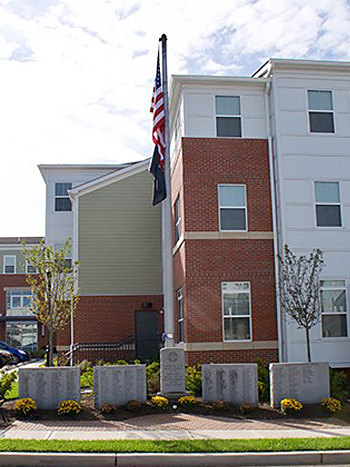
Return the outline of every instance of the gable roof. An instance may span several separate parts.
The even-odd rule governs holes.
[[[121,180],[141,172],[148,168],[150,159],[149,158],[144,160],[132,163],[126,166],[124,163],[123,167],[103,175],[96,178],[83,183],[69,190],[69,195],[72,200],[76,198],[104,187]]]

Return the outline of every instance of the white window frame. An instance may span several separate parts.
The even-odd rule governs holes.
[[[17,260],[16,255],[4,255],[3,260],[3,274],[16,274],[16,264]],[[14,266],[14,271],[12,272],[6,272],[6,266],[13,266],[11,265],[6,264],[8,258],[14,258],[14,263],[13,268]]]
[[[174,207],[175,215],[175,243],[176,245],[179,241],[181,237],[181,207],[180,194],[178,194],[177,198],[176,198]]]
[[[27,260],[25,263],[25,268],[26,274],[36,274],[37,272],[28,262]],[[33,271],[30,271],[30,268],[33,268]]]
[[[314,207],[315,205],[314,212],[314,224],[317,229],[344,229],[343,222],[343,216],[342,201],[341,184],[339,180],[313,180],[313,187]],[[334,206],[340,206],[340,218],[341,224],[338,226],[318,226],[317,221],[317,211],[316,209],[317,205]],[[339,202],[318,202],[316,199],[316,183],[338,183],[339,198]]]
[[[233,95],[227,94],[215,94],[214,97],[214,103],[215,125],[215,137],[218,138],[239,138],[239,139],[243,138],[243,122],[242,113],[243,115],[242,108],[242,100],[241,95],[231,94]],[[218,136],[217,119],[217,117],[224,118],[238,118],[240,119],[240,123],[241,135],[239,136]],[[235,97],[239,99],[240,110],[240,114],[223,114],[217,113],[216,108],[216,98],[219,97]]]
[[[30,291],[30,289],[9,289],[7,290],[6,291],[6,315],[9,310],[19,310],[28,309],[32,310],[31,299],[32,295]],[[13,306],[13,299],[15,298],[19,298],[20,300],[20,306]],[[24,306],[24,297],[29,298],[30,305],[28,307]],[[30,314],[19,314],[15,316],[24,316],[22,317],[34,316],[33,310]],[[8,298],[7,294],[11,294]],[[9,316],[13,316],[10,312]],[[8,303],[9,301],[9,305],[8,307]]]
[[[253,342],[252,327],[252,318],[251,295],[251,285],[250,281],[226,281],[221,283],[221,292],[222,314],[222,330],[223,342]],[[249,315],[225,315],[224,304],[224,294],[227,293],[224,289],[224,284],[248,284],[248,289],[239,290],[234,292],[229,292],[232,294],[239,295],[237,294],[248,293],[249,295]],[[240,318],[249,318],[249,329],[250,339],[225,339],[225,318],[231,319]]]
[[[55,213],[65,213],[72,212],[72,205],[69,195],[56,195],[56,185],[59,184],[71,184],[71,189],[73,188],[73,184],[72,182],[64,181],[55,181],[53,185],[54,185],[54,202],[53,209]],[[71,204],[71,209],[69,210],[56,210],[56,199],[63,199],[61,198],[69,199]]]
[[[333,90],[331,89],[307,89],[306,92],[306,99],[307,107],[308,131],[309,135],[314,135],[318,136],[323,135],[328,136],[335,135],[336,133],[336,129],[335,114],[334,105]],[[332,113],[333,115],[333,125],[334,131],[332,132],[319,132],[311,131],[310,117],[310,113],[313,113],[311,112],[326,113]],[[308,95],[309,97],[309,91],[319,91],[330,92],[331,94],[332,105],[333,109],[331,110],[320,110],[310,109],[309,106],[309,100]]]
[[[182,342],[184,342],[184,308],[183,293],[183,289],[184,288],[180,287],[177,292],[177,296],[178,316],[178,333],[179,343]],[[180,312],[179,314],[180,308],[180,301],[182,304],[182,316],[180,319]],[[182,330],[182,340],[180,340],[180,326]]]
[[[234,232],[241,233],[248,232],[248,226],[247,205],[247,192],[246,185],[244,184],[218,184],[218,205],[219,227],[219,231],[222,232]],[[222,229],[221,226],[221,209],[244,209],[245,211],[245,229],[234,230]],[[245,202],[245,206],[220,206],[220,187],[226,187],[224,186],[235,187],[243,187],[244,189]]]
[[[349,311],[348,292],[347,282],[345,279],[333,278],[321,278],[320,290],[321,310],[320,337],[328,342],[333,339],[337,341],[347,339],[349,339],[349,316],[348,309]],[[323,312],[323,307],[321,291],[334,291],[336,290],[345,291],[345,295],[346,311],[344,312]],[[346,328],[347,336],[323,336],[323,316],[341,316],[346,315]],[[321,282],[326,282],[329,281],[343,281],[345,285],[341,286],[323,286]]]

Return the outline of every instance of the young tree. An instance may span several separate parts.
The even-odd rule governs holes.
[[[75,314],[78,302],[77,274],[78,262],[71,262],[68,258],[72,245],[71,239],[68,237],[62,249],[58,250],[48,245],[42,240],[38,246],[27,248],[24,243],[22,249],[26,263],[32,267],[36,272],[35,274],[27,274],[26,280],[31,289],[33,313],[37,316],[38,321],[46,326],[49,338],[49,344],[48,365],[52,367],[53,343],[53,338],[55,333],[66,326]]]
[[[318,249],[314,249],[308,257],[304,256],[297,256],[285,245],[283,255],[278,255],[279,265],[279,285],[280,299],[283,313],[292,318],[297,324],[299,328],[304,328],[306,333],[307,353],[308,361],[311,362],[310,336],[310,329],[319,322],[321,309],[320,288],[320,274],[324,264],[322,251]]]

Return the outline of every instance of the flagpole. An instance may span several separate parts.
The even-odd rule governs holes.
[[[162,203],[162,235],[163,257],[163,284],[164,306],[164,320],[165,342],[165,347],[174,347],[174,296],[173,273],[172,238],[172,220],[171,197],[170,168],[169,127],[168,89],[167,62],[167,38],[164,33],[159,40],[162,44],[162,80],[164,100],[165,128],[165,170],[166,198]]]

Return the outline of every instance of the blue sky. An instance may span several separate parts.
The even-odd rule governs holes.
[[[0,150],[2,165],[0,173],[0,236],[44,235],[44,184],[37,168],[38,163],[116,163],[142,159],[151,156],[151,118],[149,107],[154,77],[158,38],[165,32],[168,38],[169,74],[196,74],[249,75],[270,57],[350,60],[350,0],[139,0],[0,0]]]

